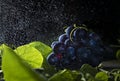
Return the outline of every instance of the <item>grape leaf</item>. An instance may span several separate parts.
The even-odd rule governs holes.
[[[43,62],[42,67],[44,68],[45,72],[51,74],[49,75],[53,75],[56,71],[54,67],[48,64],[47,59],[46,59],[48,55],[52,52],[52,49],[48,46],[41,42],[37,41],[30,43],[27,45],[34,47],[41,52],[42,55],[44,59],[43,58]]]
[[[59,72],[54,75],[50,78],[49,79],[48,81],[75,81],[74,77],[76,76],[73,77],[71,71],[67,70],[63,70]]]
[[[2,55],[2,68],[4,75],[4,77],[5,81],[46,81],[46,77],[45,79],[44,77],[33,70],[31,69],[27,63],[23,61],[23,59],[18,56],[12,49],[7,46],[3,44],[2,47],[3,54]]]
[[[87,73],[92,74],[90,75],[95,76],[97,72],[98,72],[96,68],[94,68],[91,66],[87,64],[86,64],[82,65],[82,67],[80,68],[80,72],[81,72],[85,75]]]
[[[95,77],[96,80],[99,81],[108,81],[108,77],[109,78],[107,74],[104,72],[98,72]]]
[[[24,46],[20,46],[14,50],[16,53],[17,54],[26,62],[33,68],[40,68],[42,66],[43,60],[42,54],[39,52],[41,51],[39,51],[33,47],[32,47],[28,45],[22,45]]]
[[[33,42],[32,42],[27,45],[34,47],[41,52],[44,57],[46,58],[47,57],[50,52],[51,54],[52,49],[48,46],[41,42],[37,41]]]
[[[80,72],[75,70],[71,70],[65,69],[61,71],[60,71],[55,74],[50,78],[49,77],[48,81],[81,81],[82,76]]]

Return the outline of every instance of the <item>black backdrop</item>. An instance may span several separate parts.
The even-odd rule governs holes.
[[[0,3],[0,43],[4,43],[4,42],[12,45],[13,44],[17,46],[20,45],[28,43],[32,41],[38,40],[43,42],[47,44],[49,44],[54,40],[61,34],[62,34],[64,30],[63,29],[64,26],[68,26],[73,24],[77,24],[78,25],[82,23],[86,24],[89,29],[91,29],[97,33],[102,37],[103,41],[107,42],[109,44],[118,44],[117,39],[120,38],[120,14],[119,3],[115,0],[1,0]]]

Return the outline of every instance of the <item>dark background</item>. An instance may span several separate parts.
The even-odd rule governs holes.
[[[28,43],[32,41],[36,41],[37,40],[45,43],[49,45],[50,45],[52,41],[57,40],[57,37],[64,32],[64,27],[67,26],[75,24],[79,25],[82,23],[86,24],[89,29],[91,29],[100,35],[105,43],[112,44],[118,44],[117,39],[120,38],[120,12],[119,3],[115,0],[0,0],[0,43],[6,43],[10,45],[14,45],[17,46],[22,45]]]

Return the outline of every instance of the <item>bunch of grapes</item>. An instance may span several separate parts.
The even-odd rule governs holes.
[[[101,61],[103,61],[106,56],[108,55],[105,55],[112,52],[112,50],[110,48],[103,44],[102,40],[101,39],[98,34],[94,33],[96,32],[89,31],[86,27],[82,27],[70,26],[69,27],[65,29],[65,33],[59,36],[58,41],[54,41],[51,45],[51,46],[53,50],[53,52],[52,53],[48,55],[47,60],[49,64],[55,66],[56,68],[63,69],[65,68],[70,69],[78,69],[84,64],[89,64],[93,66],[94,67],[99,65]]]

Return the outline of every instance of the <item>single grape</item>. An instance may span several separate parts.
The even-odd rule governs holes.
[[[52,53],[48,55],[47,60],[50,65],[56,65],[58,62],[58,58],[54,56],[56,55],[53,53]]]
[[[68,38],[66,34],[61,34],[63,35],[60,35],[58,40],[60,40],[58,41],[64,43],[67,38]]]
[[[68,29],[67,27],[65,31],[67,36],[70,37],[70,35],[71,31],[75,28],[73,26],[69,26]]]
[[[65,58],[61,60],[61,63],[63,67],[66,67],[70,65],[70,62],[68,58]]]
[[[80,40],[86,38],[87,34],[87,31],[86,30],[82,28],[79,28],[75,30],[73,35],[78,42]]]
[[[59,41],[55,41],[54,42],[53,41],[51,45],[52,49],[58,42],[59,44]]]
[[[63,56],[60,52],[59,54],[56,54],[55,57],[57,57],[60,61],[63,57]]]
[[[101,41],[101,39],[98,34],[97,34],[93,32],[92,31],[89,35],[89,38],[94,40],[97,41]]]
[[[96,41],[92,39],[89,40],[89,45],[90,47],[94,47],[99,46],[99,43]]]
[[[73,43],[70,39],[66,39],[64,43],[66,46],[72,46],[73,44]]]
[[[75,48],[70,46],[71,47],[67,47],[66,52],[67,56],[69,59],[70,61],[70,59],[73,60],[76,58],[75,53]]]
[[[58,42],[60,43],[56,43],[53,48],[53,50],[56,54],[61,53],[65,53],[66,46],[62,43]]]
[[[80,43],[84,46],[88,46],[89,44],[89,39],[85,38],[87,39],[82,39],[78,42],[82,42]]]

